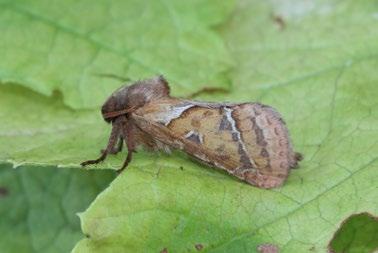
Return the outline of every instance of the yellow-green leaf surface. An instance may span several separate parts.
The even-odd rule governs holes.
[[[89,203],[105,188],[114,177],[115,172],[107,171],[79,171],[75,169],[60,169],[52,166],[48,167],[21,167],[14,169],[8,164],[0,165],[0,252],[5,253],[15,252],[19,253],[40,252],[62,253],[70,251],[77,240],[85,236],[81,234],[79,220],[76,213],[84,210]]]
[[[123,173],[81,214],[82,230],[88,237],[77,244],[73,252],[197,252],[199,247],[204,252],[256,252],[259,245],[270,243],[275,245],[283,252],[326,252],[328,244],[342,222],[353,213],[367,212],[378,215],[378,105],[377,101],[378,93],[378,6],[376,1],[240,1],[229,23],[221,29],[237,64],[233,72],[233,88],[231,93],[225,96],[212,95],[210,99],[240,101],[259,101],[274,106],[282,113],[290,130],[296,150],[304,153],[305,159],[298,170],[294,170],[283,187],[273,190],[257,189],[232,178],[227,175],[197,164],[176,153],[169,157],[144,157],[143,153],[137,156],[128,170]]]
[[[97,108],[114,89],[119,86],[119,80],[105,77],[116,76],[135,80],[158,74],[166,74],[174,83],[173,92],[180,95],[191,93],[203,85],[228,88],[229,81],[225,73],[231,67],[231,59],[220,37],[211,29],[226,19],[233,7],[233,1],[218,2],[206,0],[177,1],[173,0],[145,1],[90,1],[86,0],[72,1],[48,1],[0,0],[0,81],[4,83],[16,83],[49,96],[56,90],[61,91],[65,104],[73,108]]]

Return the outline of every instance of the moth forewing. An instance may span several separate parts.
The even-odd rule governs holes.
[[[228,105],[216,103],[199,104],[185,100],[171,99],[164,99],[144,106],[135,111],[132,115],[138,127],[150,135],[169,146],[180,149],[188,154],[209,165],[223,169],[242,180],[259,187],[270,188],[281,185],[287,177],[295,155],[292,150],[285,125],[278,113],[271,108],[257,103],[251,103]]]

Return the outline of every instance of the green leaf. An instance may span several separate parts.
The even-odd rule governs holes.
[[[294,170],[283,187],[271,191],[254,188],[218,171],[196,164],[176,153],[169,157],[144,157],[140,154],[126,171],[119,176],[105,192],[101,193],[81,217],[83,232],[90,236],[76,244],[74,252],[159,252],[165,249],[169,252],[197,252],[196,245],[203,245],[202,252],[256,252],[259,245],[270,243],[275,245],[283,252],[326,252],[328,243],[342,222],[353,213],[366,212],[378,215],[378,190],[376,184],[378,177],[378,102],[378,40],[377,19],[378,7],[374,1],[240,1],[229,25],[223,28],[223,33],[238,64],[233,73],[233,91],[225,97],[212,95],[211,99],[237,101],[259,101],[274,106],[283,114],[297,150],[305,154],[305,159],[298,170]]]
[[[83,0],[77,1],[60,1],[52,3],[45,0],[32,1],[16,0],[0,0],[0,29],[1,33],[0,48],[0,82],[20,84],[33,90],[49,96],[56,90],[61,91],[65,104],[73,108],[85,108],[98,107],[115,88],[119,87],[120,80],[105,78],[113,75],[135,80],[158,74],[165,74],[174,85],[173,92],[178,95],[188,94],[205,85],[212,87],[228,87],[229,83],[226,73],[232,64],[231,59],[220,36],[210,29],[223,22],[233,8],[233,1],[218,3],[208,0],[176,1],[172,0],[152,1],[107,1],[103,2]]]
[[[0,168],[0,214],[1,218],[0,227],[0,247],[2,253],[45,252],[68,252],[74,245],[76,241],[83,237],[80,231],[79,220],[75,213],[85,209],[88,204],[95,198],[97,194],[105,188],[114,176],[114,172],[109,171],[91,172],[68,169],[62,170],[55,167],[24,167],[12,169],[10,165],[2,164]]]
[[[74,111],[63,105],[61,97],[58,93],[49,99],[29,90],[15,85],[0,85],[0,120],[3,124],[0,124],[0,161],[5,162],[9,162],[16,166],[23,164],[57,165],[61,166],[68,165],[77,165],[88,155],[98,156],[102,143],[106,143],[105,139],[107,134],[106,124],[102,122],[99,113],[95,111]],[[91,146],[97,146],[90,155]]]
[[[373,252],[378,249],[378,218],[374,217],[367,213],[360,213],[347,218],[339,229],[330,243],[329,246],[330,251],[336,253],[348,252],[352,253],[369,253]]]

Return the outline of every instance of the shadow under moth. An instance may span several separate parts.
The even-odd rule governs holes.
[[[107,146],[98,159],[85,161],[81,165],[97,164],[105,159],[108,154],[115,154],[122,150],[123,142],[127,147],[128,153],[124,163],[119,172],[125,169],[131,160],[137,146],[142,145],[145,149],[153,151],[162,150],[169,153],[171,149],[179,149],[203,163],[207,165],[225,170],[230,174],[252,185],[262,188],[273,188],[282,185],[286,179],[291,168],[295,168],[303,156],[299,153],[294,152],[285,123],[279,113],[271,107],[257,103],[218,103],[202,102],[177,98],[170,96],[168,82],[161,76],[136,82],[129,86],[124,86],[115,91],[107,100],[102,107],[102,114],[105,121],[112,124],[112,129]]]

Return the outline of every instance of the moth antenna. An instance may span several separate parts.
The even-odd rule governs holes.
[[[104,115],[102,116],[106,119],[113,118],[119,116],[124,115],[135,110],[136,108],[134,107],[132,107],[130,108],[117,111],[110,112],[102,114]]]

